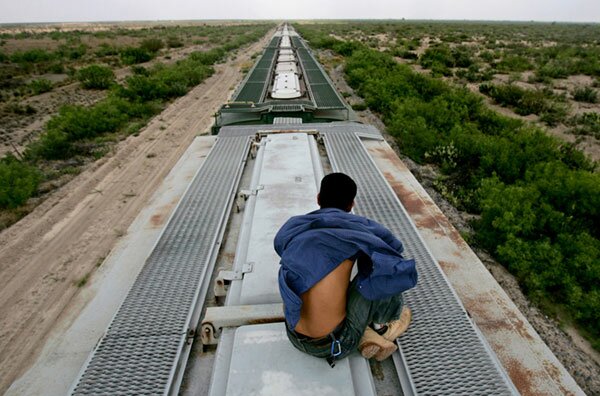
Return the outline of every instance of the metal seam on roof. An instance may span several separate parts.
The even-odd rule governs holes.
[[[181,369],[186,365],[180,359],[189,328],[195,326],[190,323],[197,301],[203,299],[199,292],[206,274],[210,277],[220,242],[221,232],[226,223],[233,195],[237,186],[249,148],[250,138],[241,136],[232,138],[220,137],[194,178],[122,305],[113,319],[105,335],[90,357],[72,392],[76,395],[101,394],[165,394],[169,391],[175,379],[177,368]]]
[[[407,303],[413,311],[414,320],[409,329],[397,342],[401,350],[401,355],[417,393],[430,394],[483,394],[506,395],[515,394],[516,390],[496,360],[486,347],[485,342],[475,328],[432,255],[428,251],[403,207],[375,165],[356,134],[326,134],[326,148],[334,170],[345,172],[356,180],[359,187],[355,209],[357,214],[367,216],[383,224],[402,240],[408,257],[416,258],[419,271],[419,286],[403,294]]]

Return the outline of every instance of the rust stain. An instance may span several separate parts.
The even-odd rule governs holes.
[[[543,365],[546,370],[550,376],[554,379],[554,381],[560,389],[561,393],[564,395],[574,395],[575,393],[570,390],[565,388],[561,380],[561,371],[556,365],[551,362],[544,360]]]
[[[450,273],[454,271],[460,270],[460,268],[458,264],[454,262],[443,260],[438,260],[439,265],[440,265],[445,273]]]
[[[282,316],[281,317],[263,318],[253,319],[248,321],[248,324],[260,324],[271,323],[282,322],[286,319]]]
[[[533,380],[535,373],[531,370],[522,365],[518,360],[512,359],[506,363],[506,368],[509,376],[521,395],[538,395],[541,393],[537,391]]]
[[[442,236],[446,236],[447,234],[439,223],[446,224],[447,220],[444,215],[437,211],[429,212],[428,207],[435,204],[428,204],[415,192],[409,188],[405,187],[403,183],[397,180],[391,172],[384,171],[384,176],[403,205],[415,223],[418,228],[431,230],[437,235]]]
[[[151,216],[150,221],[152,227],[157,228],[163,226],[171,212],[174,204],[170,203],[162,206]]]
[[[400,159],[394,151],[386,147],[383,147],[379,148],[375,148],[374,150],[378,152],[381,156],[381,157],[386,159],[391,162],[399,168],[404,171],[408,171],[408,168],[406,166]]]
[[[232,263],[234,262],[235,254],[230,252],[224,252],[222,253],[222,257],[226,262],[230,263]]]
[[[511,321],[509,315],[506,315],[507,310],[503,309],[501,313],[499,313],[490,309],[494,302],[488,294],[480,293],[473,298],[463,299],[463,303],[479,327],[488,330],[483,333],[496,333],[500,330],[505,330],[512,333],[516,328]],[[521,327],[524,329],[524,323]]]
[[[152,216],[150,220],[153,227],[158,227],[164,224],[165,220],[165,218],[164,214],[160,213],[159,214],[155,214]]]
[[[425,205],[423,201],[418,197],[416,193],[404,187],[403,183],[395,179],[394,175],[388,171],[384,171],[384,176],[408,212],[414,215],[418,215],[425,216],[427,213],[425,209]]]

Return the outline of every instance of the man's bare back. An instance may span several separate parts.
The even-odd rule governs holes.
[[[325,336],[332,332],[342,321],[346,315],[347,290],[349,285],[351,270],[354,262],[350,260],[344,260],[342,263],[307,291],[301,295],[303,303],[301,310],[300,319],[294,330],[302,334],[313,338],[317,338]]]

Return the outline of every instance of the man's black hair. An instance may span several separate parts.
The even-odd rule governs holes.
[[[357,193],[357,185],[349,176],[343,173],[332,173],[327,175],[322,179],[319,194],[319,201],[321,208],[337,208],[346,211],[348,211]]]

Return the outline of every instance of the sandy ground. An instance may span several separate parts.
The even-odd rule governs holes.
[[[502,265],[497,262],[486,252],[472,246],[473,250],[486,267],[550,348],[558,359],[562,363],[582,389],[589,395],[600,395],[600,354],[574,329],[568,326],[563,330],[557,321],[547,316],[529,301],[519,286],[517,280]],[[386,139],[402,160],[408,167],[452,224],[456,228],[462,233],[472,233],[469,223],[470,215],[456,209],[435,190],[433,183],[438,177],[437,171],[433,167],[419,165],[400,153],[393,137],[385,133],[386,129],[382,121],[374,114],[368,110],[357,113],[362,122],[373,125],[383,132]],[[358,103],[360,99],[348,85],[344,79],[342,66],[327,69],[339,92],[347,92],[351,94],[347,99],[350,103]],[[322,52],[323,56],[328,57],[326,53]]]
[[[206,133],[212,122],[212,116],[219,106],[227,100],[231,90],[242,78],[241,65],[249,61],[251,55],[264,47],[271,33],[260,41],[239,51],[239,57],[216,67],[216,73],[154,118],[137,137],[132,136],[119,144],[110,155],[93,164],[69,183],[55,191],[29,215],[16,224],[0,233],[0,394],[4,392],[11,383],[30,366],[44,344],[47,334],[70,311],[70,302],[128,227],[197,134]]]

